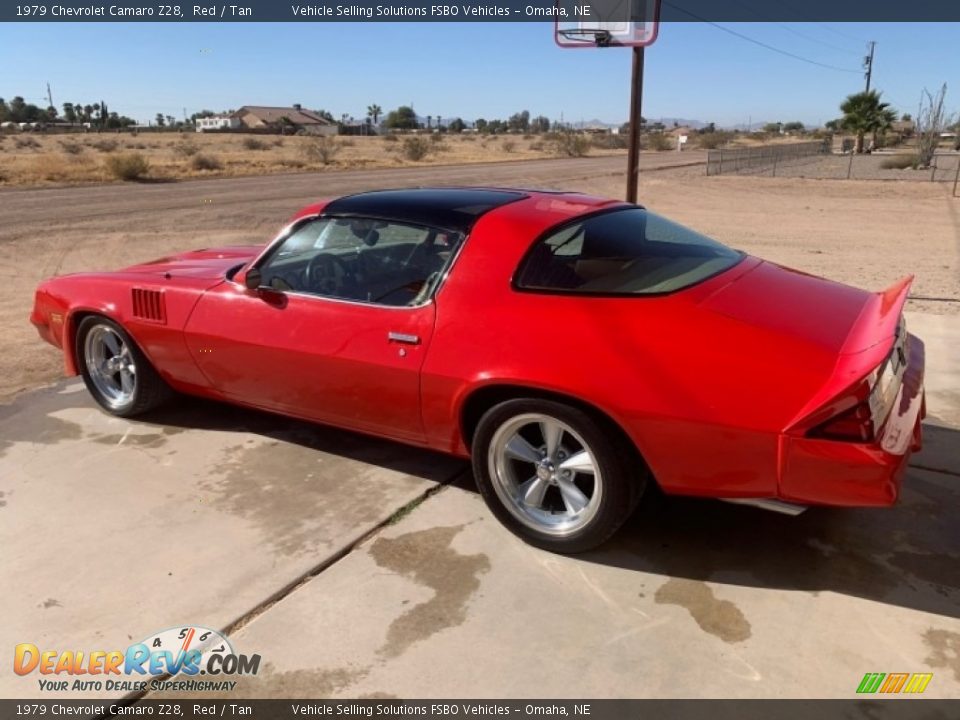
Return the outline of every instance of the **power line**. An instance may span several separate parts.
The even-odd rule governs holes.
[[[783,23],[777,23],[777,25],[783,29],[809,41],[817,43],[823,46],[837,51],[859,56],[861,51],[855,51],[848,48],[843,48],[823,41],[813,36],[807,35]]]
[[[734,36],[779,54],[816,66],[836,71],[857,74],[861,74],[862,70],[854,70],[846,68],[842,68],[817,61],[783,50],[733,30],[717,23],[707,20],[683,8],[676,6],[671,3],[664,0],[663,4],[681,12],[699,21],[712,26]]]

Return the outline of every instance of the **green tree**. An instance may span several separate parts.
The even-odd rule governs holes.
[[[63,104],[63,116],[66,122],[73,123],[77,123],[77,116],[74,107],[73,103],[67,102]]]
[[[862,153],[864,149],[864,138],[867,133],[871,133],[875,138],[877,133],[888,129],[896,117],[895,113],[889,108],[889,104],[881,101],[881,93],[873,90],[849,95],[840,106],[843,116],[841,124],[844,129],[854,133],[856,138],[855,153]]]
[[[367,107],[367,114],[371,117],[374,124],[377,124],[378,120],[382,114],[382,108],[377,104],[372,104]]]
[[[768,133],[779,134],[783,126],[781,122],[771,123],[766,123],[763,127],[763,131]]]
[[[474,126],[478,132],[482,133],[486,133],[488,123],[486,119],[482,118],[475,119]]]
[[[0,98],[0,122],[7,122],[10,118],[10,111],[5,100],[2,98]]]
[[[466,126],[464,122],[461,118],[457,117],[450,121],[447,126],[448,131],[454,133],[462,133]]]
[[[416,115],[412,107],[406,106],[401,106],[395,110],[389,112],[386,117],[383,124],[388,128],[393,129],[414,129],[418,126]]]
[[[162,113],[158,112],[155,117],[155,122],[158,127],[165,127],[165,119]]]
[[[784,132],[802,132],[806,129],[804,123],[797,121],[793,121],[787,123],[783,125]]]
[[[529,128],[530,113],[526,109],[520,112],[510,116],[507,122],[509,129],[516,132],[527,132]]]
[[[540,134],[548,132],[550,127],[550,120],[545,116],[541,115],[532,119],[530,123],[530,131],[534,133]]]

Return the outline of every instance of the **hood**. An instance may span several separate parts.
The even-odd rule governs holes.
[[[701,305],[706,309],[765,330],[807,342],[831,353],[842,354],[859,352],[892,336],[910,283],[910,278],[900,281],[882,294],[876,294],[766,262],[760,262],[756,266],[702,301]]]
[[[162,258],[125,268],[122,272],[167,275],[174,277],[182,277],[220,279],[231,268],[250,261],[263,250],[263,245],[256,246],[232,246],[191,251]]]

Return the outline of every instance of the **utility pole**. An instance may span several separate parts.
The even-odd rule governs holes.
[[[54,107],[53,102],[51,90],[49,82],[47,82],[47,91],[48,107]]]
[[[636,203],[638,187],[641,131],[641,120],[644,65],[644,46],[633,47],[632,58],[632,71],[630,113],[629,120],[629,138],[626,200],[630,203]]]
[[[870,91],[871,80],[872,76],[872,68],[874,57],[874,53],[876,42],[871,40],[868,44],[869,46],[869,54],[864,58],[864,62],[866,85],[866,92]]]

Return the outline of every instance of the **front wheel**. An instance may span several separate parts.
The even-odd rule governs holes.
[[[79,325],[76,336],[76,353],[83,379],[89,391],[98,404],[113,415],[124,417],[130,417],[143,413],[160,405],[172,395],[172,391],[159,375],[123,328],[113,321],[101,316],[87,316]]]
[[[638,503],[647,482],[647,471],[596,418],[580,409],[549,400],[516,399],[492,407],[481,419],[472,444],[472,458],[474,473],[483,497],[493,513],[513,532],[535,545],[555,552],[574,553],[592,549],[604,542],[622,525]]]

